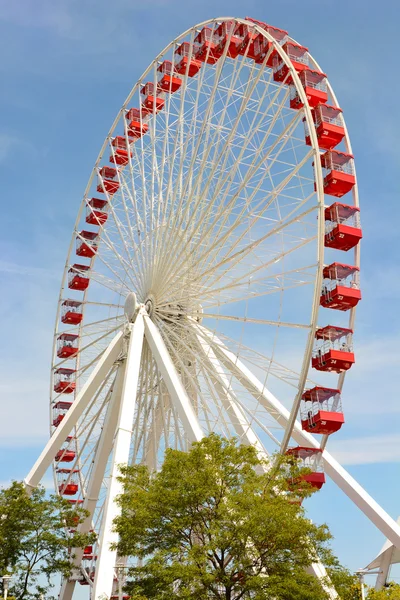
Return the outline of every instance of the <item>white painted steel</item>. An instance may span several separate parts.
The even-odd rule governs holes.
[[[123,492],[122,484],[118,479],[120,475],[120,467],[128,463],[132,436],[132,425],[134,417],[144,334],[144,325],[142,312],[139,312],[133,325],[130,325],[131,334],[129,338],[125,370],[115,436],[110,478],[100,534],[99,545],[99,551],[93,588],[92,599],[97,600],[111,597],[114,575],[114,571],[117,555],[116,549],[111,549],[111,545],[117,543],[118,535],[113,529],[113,521],[120,511],[115,498]]]
[[[149,317],[145,316],[144,319],[145,331],[145,335],[157,363],[159,369],[170,395],[171,400],[175,405],[180,418],[191,442],[199,441],[204,437],[204,433],[199,423],[190,400],[178,374],[161,335]]]
[[[86,533],[92,530],[93,526],[93,516],[98,500],[102,485],[107,463],[112,449],[119,415],[122,393],[122,386],[124,381],[126,364],[124,360],[118,368],[113,386],[111,398],[109,402],[105,419],[98,445],[92,471],[90,475],[83,507],[89,513],[83,523],[79,524],[77,530],[82,533]],[[64,578],[59,596],[65,600],[71,600],[73,595],[76,583],[76,579],[72,578],[68,579]],[[76,571],[80,569],[83,553],[83,548],[74,548],[73,553],[74,557],[73,561]]]
[[[98,388],[104,380],[120,354],[122,347],[123,332],[119,332],[114,338],[100,359],[81,391],[77,396],[73,405],[52,435],[46,446],[33,467],[24,481],[28,491],[36,487],[51,464],[56,454],[63,444],[92,398]]]

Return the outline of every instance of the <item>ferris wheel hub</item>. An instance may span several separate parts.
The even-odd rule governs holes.
[[[144,306],[146,311],[150,318],[152,316],[154,311],[155,305],[155,300],[154,296],[150,294],[145,301]]]
[[[129,322],[133,322],[135,318],[139,306],[134,292],[131,292],[127,295],[124,307],[124,311],[125,315]]]

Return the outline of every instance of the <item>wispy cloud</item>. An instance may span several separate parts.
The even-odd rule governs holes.
[[[392,434],[390,435],[380,435],[336,441],[333,438],[329,445],[329,450],[338,461],[344,465],[355,465],[379,463],[391,463],[400,461],[400,434]]]
[[[26,142],[23,141],[14,136],[6,134],[0,134],[0,163],[4,162],[16,152],[25,146],[26,146]]]

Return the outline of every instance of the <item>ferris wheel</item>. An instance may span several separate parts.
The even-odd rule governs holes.
[[[354,161],[343,115],[327,77],[307,50],[284,31],[255,20],[228,17],[200,23],[174,40],[156,57],[130,92],[106,137],[84,193],[68,253],[58,305],[51,372],[50,440],[26,480],[27,488],[35,487],[52,463],[57,492],[90,511],[80,530],[98,532],[98,543],[75,553],[76,574],[62,585],[61,599],[71,599],[76,583],[92,587],[92,598],[114,597],[126,562],[109,547],[116,538],[111,526],[118,509],[114,500],[121,490],[117,477],[120,463],[143,463],[157,470],[166,448],[188,449],[191,443],[212,432],[238,437],[243,443],[255,445],[260,454],[291,452],[312,467],[310,483],[321,488],[327,473],[396,546],[400,546],[400,528],[325,450],[329,438],[344,424],[345,405],[340,398],[345,375],[355,361],[352,337],[356,304],[361,300],[359,281],[359,242],[362,237]]]

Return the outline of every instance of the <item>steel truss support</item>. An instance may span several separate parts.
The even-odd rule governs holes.
[[[361,571],[366,574],[371,571],[378,574],[375,585],[375,589],[378,590],[382,589],[387,583],[391,568],[392,565],[400,563],[400,549],[395,547],[391,541],[387,539],[382,547],[381,551],[375,559]],[[397,522],[400,526],[400,517],[398,517]]]
[[[120,467],[128,463],[130,450],[138,384],[144,336],[144,328],[143,315],[140,310],[132,327],[129,341],[118,418],[116,424],[116,430],[110,477],[99,539],[99,551],[93,588],[92,599],[96,600],[111,597],[117,553],[117,549],[111,549],[111,545],[117,543],[118,537],[113,527],[113,521],[120,512],[115,498],[123,492],[122,483],[118,480],[120,473]]]
[[[382,533],[392,542],[395,547],[400,548],[400,527],[332,456],[325,449],[323,453],[324,467],[325,471],[338,486]],[[228,370],[233,373],[248,391],[263,404],[265,408],[276,420],[284,430],[289,420],[290,413],[265,387],[238,358],[221,343],[217,343],[214,336],[214,346],[217,355]],[[301,426],[296,420],[292,433],[292,438],[300,445],[319,449],[319,443],[312,435],[302,430]],[[208,334],[207,330],[201,327],[201,332],[203,336]]]
[[[83,506],[89,513],[84,522],[79,525],[77,529],[82,533],[88,533],[92,528],[92,519],[97,503],[103,480],[108,459],[112,450],[118,415],[120,410],[121,393],[125,374],[125,360],[118,368],[107,409],[104,423],[99,440],[92,470],[90,476],[84,501]],[[59,596],[59,600],[71,600],[73,595],[76,583],[76,579],[64,579]],[[80,569],[83,552],[83,548],[76,548],[73,550],[74,558],[73,563],[77,571]]]
[[[70,409],[52,435],[24,482],[28,492],[38,485],[60,449],[89,404],[97,390],[106,378],[110,370],[118,358],[122,350],[123,342],[123,332],[119,332],[111,342],[81,390],[77,395]]]
[[[199,423],[191,402],[183,385],[159,331],[149,317],[144,316],[145,328],[145,336],[170,395],[171,401],[175,406],[186,433],[190,442],[199,441],[205,436]]]

